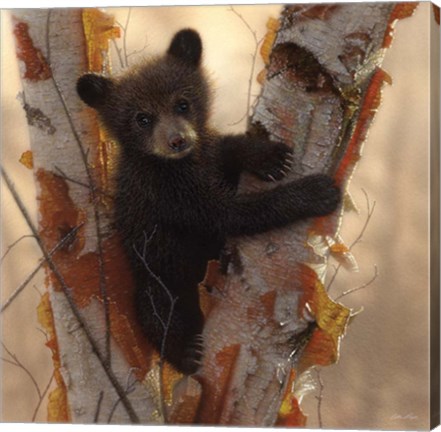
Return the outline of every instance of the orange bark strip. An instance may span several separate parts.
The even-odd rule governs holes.
[[[213,288],[221,292],[225,285],[225,275],[222,274],[220,270],[220,265],[219,261],[212,260],[207,263],[207,269],[203,280],[198,287],[200,303],[201,309],[204,315],[205,319],[207,318],[213,308],[218,302],[216,298],[212,295],[210,295],[210,292]]]
[[[32,169],[34,165],[33,164],[33,155],[32,151],[28,150],[29,151],[25,151],[21,156],[19,160],[19,162],[27,168],[30,169]]]
[[[334,5],[330,4],[332,5],[322,5],[308,6],[305,11],[300,14],[305,18],[313,19],[317,19],[325,21],[325,20],[329,19],[330,15],[339,8],[339,5]]]
[[[275,303],[277,295],[276,291],[275,290],[267,292],[260,297],[261,303],[263,304],[264,308],[264,317],[270,317],[274,316]]]
[[[69,188],[65,180],[61,177],[43,169],[39,169],[36,173],[36,178],[40,185],[39,204],[39,211],[41,216],[40,223],[40,235],[45,244],[48,249],[52,249],[73,229],[85,221],[85,216],[83,212],[77,208],[69,195]],[[65,245],[56,253],[54,258],[66,254],[74,257],[80,253],[84,246],[84,237],[81,228],[76,235],[69,243]]]
[[[300,408],[299,404],[296,398],[293,396],[292,391],[293,385],[296,377],[296,373],[294,369],[292,369],[290,374],[289,381],[287,385],[278,416],[275,425],[285,427],[302,427],[306,426],[307,417],[303,413]]]
[[[372,77],[362,105],[355,129],[350,140],[348,147],[335,175],[335,180],[338,185],[342,185],[351,173],[357,161],[359,160],[361,147],[366,137],[367,131],[370,124],[381,101],[381,90],[384,82],[390,82],[390,78],[388,74],[379,68]]]
[[[106,14],[95,8],[85,8],[82,12],[83,25],[86,42],[89,71],[103,73],[103,65],[107,63],[103,57],[103,53],[107,53],[109,48],[109,40],[111,39],[120,37],[120,28],[115,25],[115,21],[113,16]],[[109,68],[107,66],[107,72],[109,72]]]
[[[29,34],[29,26],[27,23],[18,21],[15,24],[13,32],[15,36],[17,44],[17,58],[24,62],[25,67],[24,78],[34,82],[46,80],[52,77],[52,72],[48,63],[40,49],[35,47],[32,39]]]
[[[418,2],[404,2],[402,3],[398,3],[394,8],[390,16],[388,24],[383,41],[383,48],[389,48],[392,42],[393,38],[394,26],[397,20],[403,19],[412,16],[415,10],[419,4]]]
[[[341,243],[337,243],[332,245],[331,245],[330,249],[332,253],[342,254],[341,253],[349,252],[349,249],[345,244]]]
[[[434,15],[435,21],[439,26],[440,24],[440,7],[437,5],[436,4],[432,4],[433,8]]]
[[[240,351],[240,344],[234,344],[226,347],[216,355],[216,362],[217,366],[215,372],[218,377],[215,387],[211,382],[203,382],[202,385],[203,390],[197,418],[194,423],[207,424],[220,424],[222,411],[225,405],[230,382],[233,374],[235,365]]]
[[[304,370],[314,365],[327,366],[333,364],[338,360],[339,352],[339,344],[336,344],[334,339],[326,332],[320,329],[316,329],[306,347],[303,355],[299,363],[298,370]]]
[[[110,63],[106,61],[105,56],[109,49],[109,40],[120,37],[120,28],[115,25],[115,21],[113,16],[106,14],[95,8],[85,8],[82,12],[82,17],[84,33],[86,42],[86,54],[88,67],[88,71],[93,72],[111,74]],[[99,127],[97,122],[93,133],[96,134],[96,147],[94,150],[94,156],[92,164],[99,179],[102,189],[108,190],[110,183],[110,179],[115,168],[114,162],[117,158],[117,146],[106,135]],[[99,199],[106,199],[102,195]]]
[[[301,297],[299,303],[298,315],[301,316],[303,311],[306,306],[306,303],[310,303],[314,299],[315,287],[318,281],[318,277],[316,272],[306,265],[299,265],[299,276],[301,281],[301,285],[303,288],[303,292]]]
[[[52,311],[48,292],[41,297],[40,303],[37,308],[37,312],[38,320],[48,335],[48,339],[46,346],[51,349],[54,368],[54,378],[57,386],[49,395],[48,411],[47,418],[49,422],[62,422],[66,423],[70,421],[70,415],[68,406],[66,387],[60,371],[60,365],[61,367],[58,344],[56,337]]]

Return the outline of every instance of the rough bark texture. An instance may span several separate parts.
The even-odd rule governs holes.
[[[217,263],[210,264],[204,285],[211,288],[210,294],[201,286],[201,294],[207,318],[205,332],[205,355],[202,369],[195,377],[182,378],[166,366],[163,371],[153,366],[157,357],[144,339],[134,317],[129,272],[109,223],[111,203],[106,194],[111,191],[112,147],[99,132],[95,119],[75,95],[75,81],[83,71],[106,69],[106,60],[91,61],[108,47],[95,41],[93,34],[112,36],[113,21],[101,16],[92,18],[79,10],[24,10],[16,12],[17,51],[23,68],[24,105],[30,126],[34,170],[40,191],[40,236],[49,251],[76,228],[76,234],[53,255],[53,262],[65,280],[49,272],[48,277],[51,308],[44,309],[54,320],[52,347],[58,387],[50,420],[81,422],[156,422],[166,415],[169,422],[267,426],[305,424],[292,391],[300,372],[312,364],[327,365],[337,360],[340,340],[345,331],[351,311],[329,300],[323,287],[327,260],[331,252],[344,260],[345,250],[336,238],[342,212],[229,244],[231,259],[226,276],[219,273]],[[271,136],[292,146],[297,159],[288,180],[319,171],[333,175],[340,186],[345,188],[358,158],[367,129],[379,102],[380,88],[388,76],[378,68],[390,40],[393,20],[411,15],[414,5],[386,3],[330,5],[293,5],[285,8],[279,22],[273,21],[262,51],[268,66],[259,79],[266,79],[251,120],[251,127],[264,128]],[[243,189],[263,188],[262,184],[245,177]]]

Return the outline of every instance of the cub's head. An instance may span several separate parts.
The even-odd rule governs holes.
[[[190,154],[197,146],[201,135],[206,130],[208,118],[210,90],[201,65],[202,45],[199,35],[194,30],[186,29],[179,32],[175,35],[166,53],[161,57],[149,61],[137,67],[116,79],[90,73],[84,75],[77,81],[77,92],[82,100],[97,111],[106,129],[118,140],[124,151],[140,156],[150,154],[163,158],[181,158]]]

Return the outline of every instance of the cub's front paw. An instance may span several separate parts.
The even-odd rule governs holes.
[[[300,180],[303,200],[305,204],[306,216],[323,216],[331,213],[337,208],[341,201],[341,192],[339,187],[335,183],[333,179],[326,175],[319,174],[307,176]]]
[[[256,153],[252,159],[250,167],[250,171],[260,179],[266,181],[278,181],[285,177],[291,169],[293,158],[293,152],[288,146],[282,143],[277,143],[271,142],[267,144]]]

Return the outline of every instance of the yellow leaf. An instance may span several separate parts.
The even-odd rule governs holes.
[[[318,278],[317,274],[310,268],[304,265],[302,273],[303,284],[305,288],[305,295],[303,299],[303,307],[308,308],[315,319],[317,327],[312,336],[305,350],[302,360],[302,364],[305,368],[315,365],[328,365],[336,362],[339,355],[340,340],[344,335],[350,318],[351,310],[342,305],[333,301],[328,295],[323,285]]]
[[[25,151],[21,156],[19,160],[20,163],[26,167],[26,168],[31,169],[33,168],[33,155],[32,151],[28,150],[29,151]]]
[[[57,387],[48,395],[47,420],[50,422],[69,422],[70,418],[68,406],[66,387],[60,371],[61,362],[60,362],[58,346],[56,338],[51,305],[48,292],[46,292],[42,297],[40,303],[37,308],[37,314],[38,320],[48,335],[48,342],[45,344],[52,350],[52,357],[54,368],[54,376]]]

